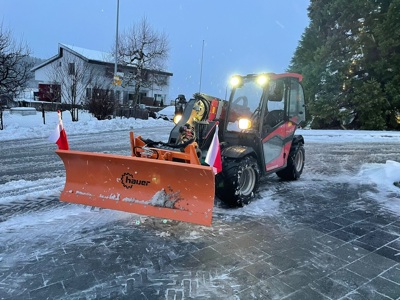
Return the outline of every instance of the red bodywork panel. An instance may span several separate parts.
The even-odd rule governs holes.
[[[267,135],[262,141],[264,148],[270,149],[270,146],[266,146],[271,140],[280,141],[282,144],[281,149],[279,154],[275,156],[271,161],[266,159],[265,166],[265,171],[270,172],[278,168],[284,167],[286,164],[287,157],[290,151],[294,133],[296,129],[296,125],[290,121],[285,123],[280,126],[274,131]],[[270,151],[269,149],[265,151]]]

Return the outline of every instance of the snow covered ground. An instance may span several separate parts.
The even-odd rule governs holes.
[[[54,129],[58,122],[58,116],[56,112],[45,112],[45,125],[41,111],[34,115],[29,115],[23,116],[19,114],[12,114],[8,111],[4,111],[3,116],[4,130],[0,131],[0,141],[20,140],[30,138],[47,138]],[[172,125],[172,123],[164,120],[150,118],[145,120],[130,118],[117,118],[110,120],[99,121],[90,114],[85,111],[79,111],[79,122],[72,122],[70,112],[64,112],[62,117],[65,129],[68,135],[84,134],[120,130],[129,130],[133,128],[140,128]],[[299,130],[296,132],[308,138],[307,141],[321,143],[347,143],[399,143],[400,148],[400,131],[379,131],[343,130]]]
[[[8,111],[3,112],[3,118],[4,130],[0,131],[0,141],[18,140],[32,138],[48,138],[58,123],[58,116],[56,112],[46,112],[44,120],[41,112],[37,112],[36,115],[27,115],[23,116],[19,114],[11,113]],[[79,122],[72,122],[70,113],[66,111],[62,115],[64,126],[68,135],[96,133],[108,131],[121,130],[128,130],[134,127],[137,128],[159,126],[171,123],[163,120],[149,118],[148,120],[144,120],[131,118],[118,118],[111,120],[105,120],[99,121],[90,114],[85,111],[79,111],[78,116]]]
[[[274,177],[260,188],[259,199],[240,209],[227,209],[218,203],[214,209],[213,227],[190,226],[182,223],[170,223],[165,220],[153,224],[147,217],[111,210],[91,210],[87,207],[62,203],[57,200],[65,181],[62,163],[52,151],[56,146],[47,140],[59,121],[55,112],[46,113],[44,125],[41,113],[25,116],[10,114],[7,110],[4,114],[4,130],[0,130],[0,206],[6,215],[0,214],[0,242],[3,246],[0,258],[0,271],[6,274],[0,282],[0,290],[6,291],[8,296],[23,293],[22,286],[31,284],[28,289],[33,299],[43,299],[47,297],[34,297],[42,292],[50,292],[60,281],[68,283],[67,258],[76,254],[72,263],[78,268],[81,263],[84,269],[91,261],[82,255],[106,249],[111,256],[99,256],[98,265],[88,273],[105,270],[109,274],[109,264],[116,270],[124,263],[118,260],[125,251],[119,250],[133,244],[125,253],[140,253],[142,257],[158,258],[161,251],[176,260],[182,254],[180,246],[188,241],[202,244],[210,238],[229,237],[238,227],[227,226],[244,217],[257,220],[267,220],[285,231],[291,212],[301,211],[300,216],[309,216],[328,209],[339,192],[335,185],[346,190],[342,196],[345,201],[337,201],[336,205],[343,205],[343,211],[364,211],[381,206],[400,216],[400,189],[392,183],[400,180],[400,132],[376,131],[309,130],[299,130],[306,140],[306,167],[301,179],[291,183],[280,182]],[[64,126],[73,149],[78,145],[103,148],[108,144],[115,144],[110,150],[119,149],[126,144],[128,130],[141,131],[146,138],[166,140],[173,123],[162,120],[118,119],[99,121],[86,112],[79,112],[79,122],[72,122],[69,113],[63,113]],[[99,289],[104,288],[104,293],[111,286],[124,286],[137,270],[142,270],[144,266],[137,267],[130,256],[129,263],[135,266],[125,277],[118,273],[108,282],[108,278],[87,283],[87,287],[79,288],[76,282],[72,289],[88,299]],[[240,287],[239,279],[226,269],[217,269],[220,275],[208,285],[199,285],[197,292],[206,295],[208,290],[222,298],[226,295],[218,291],[214,283],[224,281],[227,285]],[[158,278],[175,280],[175,273],[159,273],[146,264],[152,279]],[[32,274],[18,273],[21,267],[34,263],[33,274],[43,273],[35,285]],[[61,264],[55,268],[45,269],[44,261],[56,262]],[[183,278],[190,278],[188,269],[178,269]],[[34,158],[25,158],[29,145],[33,145],[31,150]],[[376,206],[368,206],[367,202],[379,202]],[[350,250],[358,252],[359,247],[351,246]],[[319,267],[326,272],[326,264]],[[73,299],[66,296],[58,299]],[[276,219],[283,223],[271,222]],[[117,260],[112,261],[114,253]],[[66,277],[60,279],[59,273]],[[62,296],[65,289],[60,288]],[[286,217],[279,218],[286,212]],[[386,160],[388,156],[394,160]],[[68,290],[68,295],[74,294]]]
[[[34,115],[11,114],[8,110],[3,115],[4,130],[0,130],[0,141],[13,141],[17,142],[34,138],[46,140],[54,129],[58,122],[57,112],[45,112],[45,125],[41,112]],[[79,113],[79,122],[72,122],[69,112],[63,112],[63,122],[68,136],[72,136],[104,132],[121,131],[125,132],[132,129],[157,127],[164,126],[172,129],[173,123],[159,119],[151,119],[146,120],[136,119],[118,119],[99,121],[88,113],[84,111]],[[298,133],[303,135],[307,143],[325,143],[328,148],[330,144],[345,143],[369,144],[374,143],[383,144],[387,143],[394,144],[400,147],[400,132],[396,131],[320,130],[299,130]],[[0,203],[6,203],[20,199],[45,196],[59,193],[65,180],[62,176],[55,178],[47,178],[34,181],[20,180],[13,180],[0,185]],[[387,191],[400,194],[400,190],[392,183],[400,181],[400,157],[394,161],[387,161],[383,164],[369,163],[362,165],[357,178],[364,182],[370,182]],[[266,210],[259,201],[254,207],[248,207],[249,214],[253,209],[255,213]],[[21,190],[25,191],[25,195],[19,194],[15,195],[9,191]],[[268,198],[268,191],[261,195]],[[41,185],[40,189],[34,188]],[[271,211],[270,206],[267,210]]]

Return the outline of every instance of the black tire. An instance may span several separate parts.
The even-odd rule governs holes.
[[[283,169],[275,173],[282,179],[285,180],[295,180],[299,179],[303,171],[305,160],[305,152],[303,144],[300,143],[293,147],[292,147],[289,154],[286,168]]]
[[[259,185],[260,171],[256,159],[250,156],[239,159],[225,159],[223,165],[223,174],[218,174],[217,178],[216,193],[217,197],[230,206],[241,206],[249,204],[254,197]]]

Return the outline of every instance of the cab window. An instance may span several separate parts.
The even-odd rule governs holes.
[[[289,98],[288,109],[288,113],[290,120],[298,124],[303,121],[305,121],[304,100],[304,94],[303,89],[301,85],[296,79],[292,78],[290,83]]]

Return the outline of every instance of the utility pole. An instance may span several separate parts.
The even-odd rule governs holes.
[[[119,0],[117,0],[117,4],[116,21],[116,27],[115,46],[115,58],[113,83],[114,87],[114,95],[113,99],[114,103],[114,110],[113,115],[115,119],[116,116],[116,106],[117,86],[121,86],[121,81],[122,79],[118,76],[117,72],[118,60],[118,41],[119,29],[118,31],[119,23]],[[119,106],[120,99],[118,99],[118,104]],[[121,111],[121,115],[122,117],[122,113]]]
[[[200,77],[199,89],[199,93],[201,92],[202,76],[203,63],[204,47],[204,41],[203,39],[202,47],[201,62]]]
[[[118,35],[119,17],[119,0],[117,0],[117,8],[116,25],[116,30],[115,47],[115,59],[114,74],[115,78],[117,76],[117,72],[118,58]]]

